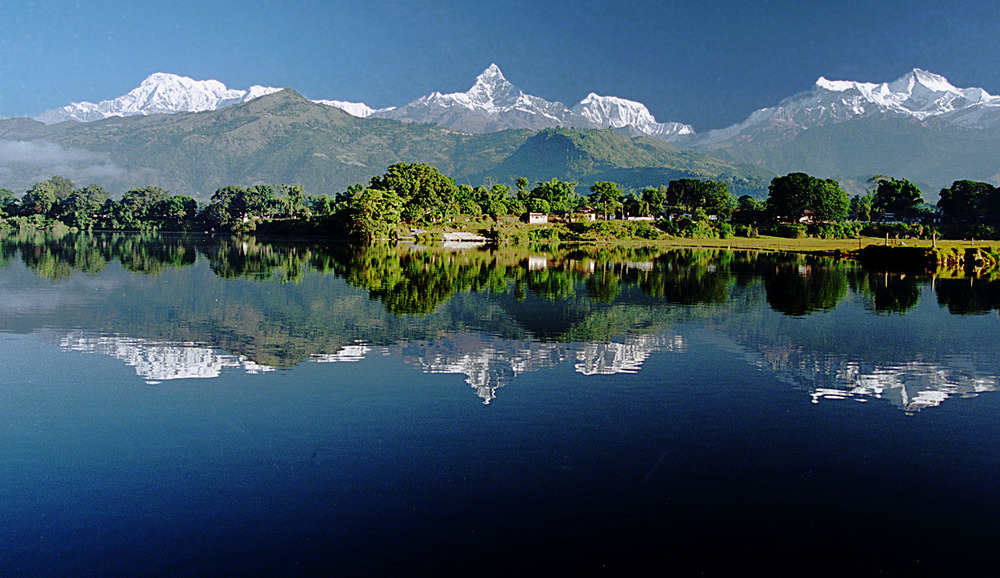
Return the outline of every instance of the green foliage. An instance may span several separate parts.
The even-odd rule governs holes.
[[[873,197],[870,193],[865,195],[856,195],[852,198],[849,210],[855,217],[859,221],[868,221],[872,220],[874,216],[873,203]]]
[[[601,181],[593,184],[590,188],[591,193],[588,198],[591,205],[595,207],[599,213],[603,213],[607,219],[614,215],[623,205],[622,200],[623,196],[617,184],[605,181]]]
[[[57,185],[51,178],[50,180],[38,182],[29,189],[24,195],[21,200],[21,214],[28,216],[33,215],[46,215],[51,211],[57,200],[56,194],[57,190]]]
[[[110,196],[103,188],[97,185],[90,185],[85,188],[73,191],[65,198],[57,203],[51,211],[53,218],[57,219],[69,227],[74,227],[80,229],[91,229],[102,215],[106,208],[110,209]]]
[[[575,190],[577,183],[562,181],[556,178],[544,182],[538,182],[528,195],[528,209],[534,211],[533,206],[537,207],[547,205],[547,209],[534,212],[546,212],[569,211],[574,207],[578,199]],[[544,205],[538,202],[544,200]]]
[[[192,224],[197,213],[198,206],[196,201],[190,197],[182,195],[173,195],[155,203],[148,213],[148,217],[155,222],[157,230],[176,231],[188,230]]]
[[[679,179],[671,181],[666,192],[666,199],[669,204],[683,208],[689,211],[702,210],[707,214],[716,215],[721,219],[728,219],[732,211],[732,201],[728,187],[725,183],[711,180],[689,179]]]
[[[424,220],[436,222],[456,213],[458,208],[456,202],[457,189],[453,179],[440,173],[436,167],[426,164],[401,162],[389,166],[385,174],[371,179],[370,188],[394,194],[401,200],[403,208],[402,217],[406,222],[418,222]]]
[[[873,209],[881,213],[894,213],[901,216],[910,214],[922,201],[921,192],[919,188],[907,179],[900,179],[883,177],[878,179],[878,185],[872,203]]]
[[[847,194],[842,190],[837,182],[831,179],[822,180],[804,173],[793,173],[774,178],[769,189],[768,206],[781,220],[796,221],[807,211],[812,211],[814,220],[821,221],[843,221],[847,216],[849,201]]]
[[[125,193],[122,198],[114,207],[112,218],[113,228],[125,230],[151,230],[155,229],[150,213],[154,205],[166,198],[167,194],[162,188],[152,186],[132,189]]]
[[[937,205],[947,218],[954,220],[961,220],[974,221],[978,219],[989,218],[993,220],[1000,215],[1000,190],[988,183],[963,180],[954,182],[950,188],[940,190],[940,199]]]
[[[0,188],[0,218],[13,215],[16,211],[18,204],[18,200],[13,192],[4,188]]]
[[[400,221],[404,204],[403,200],[395,191],[368,188],[355,194],[351,204],[351,218],[350,231],[356,236],[369,242],[376,239],[387,239],[391,236],[396,223]]]
[[[641,199],[644,204],[645,211],[644,212],[645,215],[661,215],[664,211],[666,205],[668,188],[667,186],[662,185],[656,188],[650,187],[644,188],[641,193]]]
[[[286,215],[291,218],[296,218],[300,216],[308,216],[307,210],[305,206],[306,195],[302,185],[293,185],[284,184],[280,185],[281,195],[278,200],[283,207]]]

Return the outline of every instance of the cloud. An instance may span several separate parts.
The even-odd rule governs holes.
[[[0,187],[16,190],[25,190],[35,183],[56,175],[68,178],[79,185],[95,183],[108,188],[114,188],[127,180],[128,174],[126,170],[118,166],[105,155],[77,148],[68,148],[51,142],[12,141],[0,140]]]

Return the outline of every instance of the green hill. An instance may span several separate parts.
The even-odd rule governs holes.
[[[647,137],[628,137],[610,130],[591,130],[547,129],[539,132],[530,138],[510,156],[494,168],[475,176],[479,180],[490,178],[500,183],[522,175],[532,182],[557,178],[579,182],[581,186],[588,186],[597,181],[614,181],[628,188],[668,184],[670,180],[681,178],[712,178],[727,181],[734,193],[762,195],[774,174],[748,166],[741,166],[700,153],[682,150],[661,140]]]
[[[882,174],[910,179],[921,187],[927,200],[936,203],[939,190],[957,180],[967,179],[994,182],[1000,177],[1000,129],[968,129],[933,121],[920,122],[910,119],[884,118],[866,118],[801,130],[762,131],[737,139],[723,147],[705,152],[732,162],[756,165],[778,174],[804,172],[820,177],[847,181],[853,179],[862,182],[873,175]]]
[[[555,177],[584,183],[612,179],[628,187],[665,184],[678,176],[726,176],[758,185],[755,172],[697,153],[685,152],[656,139],[626,137],[610,131],[545,131],[511,130],[486,134],[465,134],[435,125],[407,123],[384,119],[359,119],[335,108],[313,103],[290,89],[216,111],[108,119],[90,123],[67,122],[48,126],[26,119],[0,120],[0,151],[4,145],[24,152],[25,161],[0,159],[0,186],[22,192],[33,183],[58,173],[82,184],[96,182],[116,196],[133,186],[155,185],[205,201],[215,190],[226,185],[299,183],[311,194],[342,192],[353,183],[366,183],[394,162],[427,162],[461,183],[480,184],[486,179],[510,184],[517,175],[542,181]]]

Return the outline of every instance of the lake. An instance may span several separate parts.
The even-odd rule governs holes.
[[[6,234],[0,240],[0,575],[504,575],[542,572],[596,574],[745,574],[757,568],[780,574],[912,572],[992,573],[1000,508],[1000,322],[1000,280],[944,276],[933,278],[865,270],[849,262],[818,257],[710,250],[536,248],[361,247],[331,243],[179,236]]]

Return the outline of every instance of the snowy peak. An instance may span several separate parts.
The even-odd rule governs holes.
[[[919,69],[915,69],[888,85],[893,92],[913,94],[915,90],[919,92],[921,90],[931,92],[949,92],[956,93],[961,91],[952,85],[942,76]]]
[[[634,133],[664,138],[670,136],[694,134],[692,127],[679,123],[658,123],[646,106],[640,103],[612,96],[602,96],[591,93],[572,109],[573,114],[582,118],[594,128],[632,129]]]
[[[363,103],[350,102],[334,100],[314,100],[311,102],[340,109],[353,116],[361,118],[367,118],[379,111],[374,109]]]
[[[979,88],[956,89],[945,77],[920,69],[914,69],[894,81],[880,84],[845,81],[831,81],[821,77],[816,83],[813,91],[784,101],[779,107],[791,110],[800,110],[826,108],[828,120],[845,120],[853,116],[869,116],[875,114],[891,114],[908,116],[921,120],[931,117],[938,117],[968,126],[976,126],[982,115],[967,116],[974,109],[986,107],[1000,112],[1000,99]],[[840,108],[840,115],[832,114]]]
[[[513,91],[519,92],[503,75],[499,68],[496,64],[492,64],[478,76],[474,84],[466,94],[474,101],[483,102],[492,102],[498,95],[505,96],[509,95]]]
[[[638,122],[647,123],[655,120],[646,107],[639,103],[615,97],[606,97],[591,93],[572,109],[574,113],[582,116],[596,124],[605,124],[609,127],[619,127]]]
[[[619,98],[592,93],[571,109],[562,104],[526,94],[507,80],[498,66],[494,62],[478,75],[468,91],[452,93],[433,92],[400,107],[375,109],[363,103],[334,100],[313,100],[319,104],[335,107],[359,118],[387,118],[410,122],[437,124],[464,132],[482,133],[513,129],[539,130],[552,127],[609,128],[626,134],[652,136],[668,140],[694,133],[690,126],[677,123],[658,123],[643,104]],[[217,80],[197,80],[168,73],[155,73],[143,80],[138,87],[121,97],[96,103],[80,102],[41,113],[34,119],[49,124],[72,120],[86,123],[111,117],[215,110],[254,99],[282,89],[255,85],[246,90],[230,89]]]
[[[494,62],[477,76],[471,88],[465,92],[443,94],[436,91],[397,108],[374,110],[360,103],[344,103],[337,101],[315,101],[340,108],[351,114],[364,117],[371,116],[413,122],[439,124],[462,132],[481,133],[520,128],[536,130],[557,127],[593,128],[610,128],[627,134],[652,136],[669,140],[679,135],[694,134],[690,126],[677,123],[658,123],[645,106],[639,103],[615,97],[605,97],[592,93],[571,109],[559,102],[552,102],[523,92],[506,79],[498,66]]]
[[[98,103],[81,102],[46,111],[34,118],[47,124],[71,120],[86,122],[112,117],[213,110],[243,102],[281,90],[277,88],[254,86],[247,90],[230,89],[217,80],[198,81],[187,77],[164,73],[154,73],[145,79],[139,86],[123,96]]]
[[[879,83],[833,80],[820,77],[812,89],[781,101],[777,106],[756,111],[741,123],[702,135],[697,142],[703,145],[714,145],[743,134],[746,139],[748,129],[764,130],[781,129],[806,130],[813,127],[844,122],[857,118],[880,117],[908,118],[920,121],[932,119],[966,128],[979,129],[1000,126],[1000,97],[991,95],[981,88],[957,88],[944,77],[921,69],[913,69],[894,81]]]
[[[435,92],[405,105],[399,109],[421,109],[425,107],[460,107],[472,109],[480,109],[489,113],[517,106],[526,96],[506,79],[496,64],[492,64],[478,76],[472,86],[467,92],[443,94],[439,92]]]

